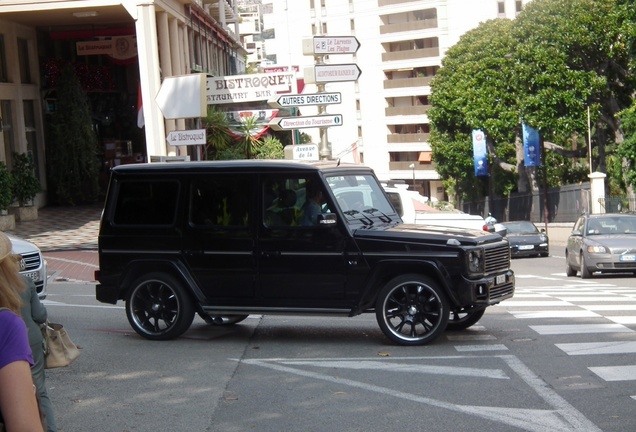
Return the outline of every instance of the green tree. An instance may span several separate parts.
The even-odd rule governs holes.
[[[229,122],[225,113],[216,109],[213,106],[208,108],[207,116],[203,121],[204,125],[206,129],[207,141],[205,152],[206,159],[211,160],[220,159],[220,154],[224,152],[229,146],[232,141],[232,139],[229,133]]]
[[[240,150],[246,159],[251,159],[256,152],[258,148],[262,145],[262,141],[260,139],[260,134],[262,130],[262,125],[259,123],[257,118],[253,116],[241,118],[239,130],[240,137],[238,140],[238,145]]]
[[[99,173],[99,161],[97,156],[99,152],[97,138],[94,132],[91,114],[86,95],[81,86],[72,66],[68,63],[62,70],[56,82],[56,110],[50,117],[51,136],[47,143],[46,153],[48,189],[50,201],[59,204],[69,204],[92,203],[97,200],[99,193],[98,177]]]
[[[497,143],[513,143],[519,116],[516,104],[516,93],[509,80],[514,65],[507,57],[512,49],[514,41],[511,36],[512,21],[499,19],[485,22],[475,29],[464,34],[458,43],[447,51],[440,70],[431,83],[432,92],[431,99],[432,108],[427,112],[432,124],[431,142],[434,160],[442,179],[451,179],[458,197],[479,198],[485,193],[486,182],[475,181],[473,165],[472,129],[482,129],[487,135],[492,158],[491,162],[496,161],[505,170],[513,173],[515,156],[511,146],[505,147],[506,152],[493,151]],[[509,176],[504,181],[514,181],[514,176]]]

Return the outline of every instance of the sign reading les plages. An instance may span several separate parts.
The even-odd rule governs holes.
[[[207,104],[220,104],[266,100],[281,93],[295,93],[297,89],[295,72],[281,72],[261,74],[237,75],[232,76],[210,77],[207,78]]]

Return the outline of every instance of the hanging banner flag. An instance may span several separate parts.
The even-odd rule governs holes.
[[[488,174],[487,152],[486,139],[485,134],[480,130],[473,130],[472,133],[473,148],[474,160],[474,166],[475,176],[487,176]]]
[[[540,166],[540,137],[538,131],[527,125],[524,122],[522,125],[522,134],[524,149],[524,165],[529,167],[536,166]]]

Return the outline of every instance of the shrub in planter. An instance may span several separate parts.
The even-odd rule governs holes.
[[[35,174],[35,166],[33,160],[32,155],[24,153],[24,154],[13,153],[13,167],[12,174],[14,183],[13,184],[13,196],[21,208],[32,202],[36,195],[41,190],[40,183]]]
[[[6,211],[9,207],[13,201],[13,187],[14,181],[11,173],[6,166],[4,162],[0,162],[0,211]]]

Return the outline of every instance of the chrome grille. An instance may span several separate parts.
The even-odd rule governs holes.
[[[485,252],[484,268],[485,274],[490,274],[506,270],[510,268],[510,249],[508,243],[506,242],[491,248],[486,247]]]
[[[42,261],[40,253],[34,252],[36,253],[21,254],[24,263],[24,267],[21,266],[20,271],[31,271],[39,269],[41,266],[41,261]]]

